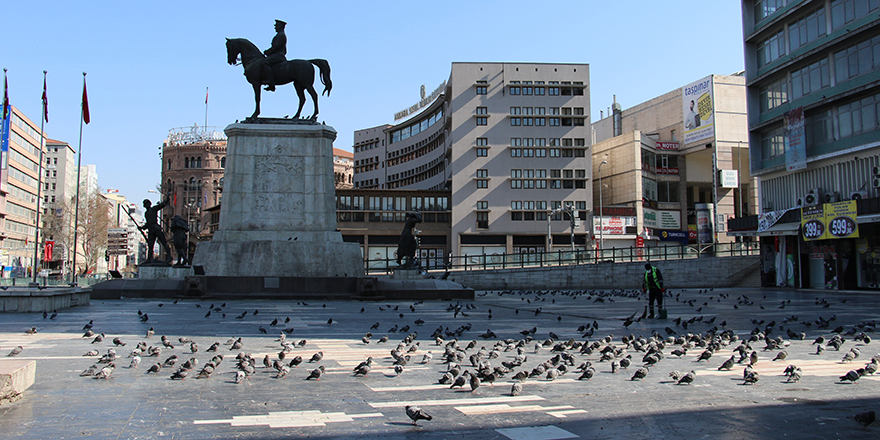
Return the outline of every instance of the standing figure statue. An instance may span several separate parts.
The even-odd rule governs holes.
[[[172,259],[172,255],[164,233],[161,228],[158,221],[158,213],[167,205],[167,201],[160,202],[153,207],[150,199],[146,199],[142,202],[145,209],[144,219],[145,217],[145,224],[139,227],[140,230],[147,230],[148,251],[146,263],[153,263],[153,256],[154,246],[157,239],[163,247],[167,256],[166,263],[170,263]]]
[[[418,242],[413,233],[415,225],[422,222],[422,216],[417,212],[407,213],[405,219],[405,225],[400,237],[396,261],[400,268],[405,269],[416,267],[418,265],[418,261],[415,257],[418,246]],[[405,259],[407,261],[403,264],[400,263]]]
[[[189,263],[187,255],[187,234],[190,230],[186,220],[179,215],[175,215],[172,219],[171,224],[172,239],[177,255],[176,267],[186,267]]]
[[[275,92],[275,80],[273,70],[273,65],[286,61],[286,47],[287,39],[284,30],[287,22],[275,19],[275,28],[276,34],[273,38],[271,47],[263,52],[266,57],[263,61],[262,69],[263,73],[267,78],[268,84],[265,90]]]

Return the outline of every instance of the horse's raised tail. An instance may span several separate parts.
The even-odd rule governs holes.
[[[322,93],[322,97],[325,93],[328,97],[332,88],[332,82],[330,76],[330,68],[329,64],[326,60],[322,59],[311,59],[310,62],[319,68],[321,81],[325,86],[325,87]]]

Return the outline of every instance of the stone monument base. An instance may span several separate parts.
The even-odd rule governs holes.
[[[275,277],[356,278],[364,275],[362,251],[357,243],[345,243],[336,227],[336,209],[332,151],[337,132],[331,127],[321,124],[303,124],[296,121],[272,120],[256,124],[235,123],[227,126],[227,164],[219,226],[211,241],[198,243],[193,260],[193,266],[202,266],[207,277]],[[210,281],[206,287],[211,291]]]
[[[210,256],[210,258],[197,258],[208,276],[301,277],[355,277],[364,275],[363,260],[359,244],[343,242],[339,232],[327,232],[293,231],[281,234],[270,232],[236,232],[218,231],[211,242],[199,242],[197,250],[198,256]]]

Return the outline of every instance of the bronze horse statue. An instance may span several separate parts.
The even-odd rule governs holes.
[[[418,261],[415,257],[416,251],[418,247],[418,242],[413,233],[415,225],[422,222],[422,217],[419,212],[406,213],[404,229],[401,234],[398,248],[396,261],[400,268],[405,269],[414,267],[418,265]],[[400,263],[405,259],[407,261],[403,264]]]
[[[315,75],[313,64],[319,68],[321,81],[325,87],[321,95],[326,93],[328,97],[332,88],[332,82],[330,78],[330,67],[328,61],[321,59],[304,60],[294,59],[272,65],[276,85],[283,85],[292,82],[299,98],[299,107],[293,119],[299,119],[305,100],[304,90],[308,90],[314,104],[314,112],[309,119],[316,120],[318,113],[318,96],[313,86]],[[260,112],[261,91],[260,86],[267,83],[267,79],[262,73],[262,63],[256,61],[260,61],[266,57],[255,45],[248,40],[243,38],[233,39],[226,40],[228,60],[229,65],[236,65],[240,54],[240,62],[244,69],[244,74],[248,82],[253,86],[256,106],[255,111],[249,120],[254,120],[259,116]]]

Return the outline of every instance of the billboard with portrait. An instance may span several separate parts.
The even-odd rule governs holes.
[[[714,110],[713,77],[711,75],[682,88],[682,95],[684,135],[683,145],[714,138]]]

